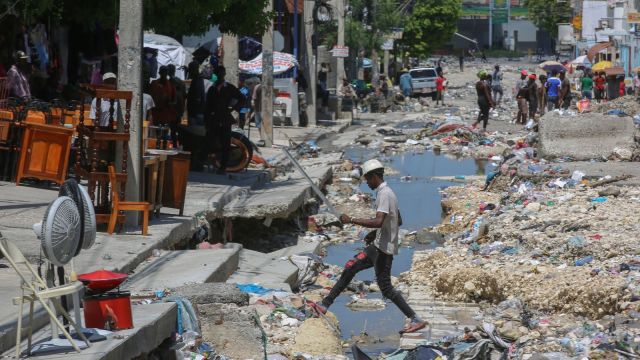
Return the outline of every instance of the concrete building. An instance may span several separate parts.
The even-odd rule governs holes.
[[[576,56],[590,53],[594,63],[600,60],[612,61],[614,65],[623,69],[627,78],[631,78],[634,68],[640,66],[640,38],[638,30],[640,19],[636,0],[619,1],[615,2],[598,0],[581,1],[577,0],[574,4],[574,8],[581,16],[580,29],[576,29],[575,34],[577,40],[574,52]]]
[[[528,18],[528,10],[523,0],[464,0],[462,4],[462,12],[458,24],[458,32],[465,36],[476,40],[481,48],[501,48],[535,53],[539,49],[546,53],[551,52],[553,48],[550,36],[545,32],[538,29]],[[453,38],[452,43],[454,49],[464,49],[470,46],[469,42],[460,38]],[[490,30],[489,25],[490,12],[492,16],[491,21],[492,25]]]

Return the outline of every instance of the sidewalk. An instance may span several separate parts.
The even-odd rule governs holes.
[[[274,193],[277,197],[268,196],[261,199],[268,202],[277,199],[286,209],[277,215],[284,216],[295,208],[287,203],[298,204],[303,202],[300,197],[314,196],[299,174],[290,175],[286,181],[269,185],[272,175],[268,170],[249,170],[245,172],[223,176],[206,173],[190,172],[185,203],[184,216],[178,216],[175,209],[162,209],[161,217],[150,220],[148,237],[140,235],[140,228],[112,235],[106,234],[104,226],[100,227],[95,245],[91,249],[83,251],[74,259],[77,274],[102,268],[113,271],[129,273],[152,255],[154,249],[169,248],[184,239],[190,238],[196,225],[195,216],[204,212],[209,219],[223,216],[225,211],[234,210],[232,216],[242,216],[242,207],[252,207],[252,202],[247,200],[253,192]],[[32,225],[41,221],[49,203],[58,196],[58,190],[19,186],[12,183],[0,182],[0,231],[4,237],[16,244],[31,262],[35,264],[40,257],[40,244],[32,230]],[[12,298],[18,295],[20,281],[11,268],[0,267],[0,341],[0,354],[14,346],[17,308],[12,305]],[[278,128],[274,133],[277,145],[288,145],[288,139],[300,142],[319,139],[331,133],[343,130],[349,123],[325,128]],[[278,148],[264,149],[264,157],[278,157],[282,155]],[[315,181],[324,182],[327,176],[326,172],[318,171]],[[48,321],[44,316],[35,316],[40,327]],[[303,164],[321,166],[324,160]],[[5,260],[0,259],[0,265],[6,264]],[[252,140],[256,131],[252,128]]]

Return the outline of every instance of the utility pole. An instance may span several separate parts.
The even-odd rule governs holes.
[[[338,56],[336,64],[336,93],[337,101],[336,118],[340,119],[342,114],[342,100],[339,93],[339,89],[341,85],[344,74],[344,58]],[[338,19],[337,20],[338,25],[337,40],[337,45],[340,47],[344,46],[345,38],[344,40],[345,30],[345,0],[337,0],[337,11],[336,11]]]
[[[128,157],[126,195],[128,201],[141,201],[143,181],[142,160],[143,152],[142,143],[142,75],[143,21],[143,0],[120,1],[119,29],[120,39],[118,47],[118,80],[117,89],[131,91],[133,94],[130,117],[130,139],[128,145]],[[126,212],[126,225],[131,226],[138,226],[138,212]]]
[[[262,82],[261,86],[262,102],[262,116],[263,122],[261,130],[263,139],[265,140],[265,147],[273,147],[273,124],[272,120],[273,116],[273,86],[274,82],[273,77],[273,22],[271,21],[268,28],[262,38]],[[272,11],[273,7],[273,0],[270,0],[266,11]]]
[[[223,34],[223,65],[226,70],[226,75],[225,80],[234,86],[238,86],[239,82],[239,59],[238,40],[237,36],[228,34]]]
[[[306,97],[307,99],[307,115],[309,123],[310,124],[316,125],[316,113],[317,109],[316,104],[316,61],[313,48],[312,39],[314,32],[313,9],[314,3],[311,1],[304,1],[304,7],[303,12],[304,16],[305,52],[306,63],[305,68],[305,75],[308,85]]]
[[[492,48],[493,34],[493,16],[494,0],[490,0],[489,3],[489,35],[488,44],[490,49]]]

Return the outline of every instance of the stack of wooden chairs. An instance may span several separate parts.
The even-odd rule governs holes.
[[[118,191],[120,199],[124,199],[127,179],[128,151],[128,144],[130,137],[130,115],[133,95],[131,91],[120,91],[113,89],[101,87],[94,87],[89,91],[96,100],[96,108],[95,121],[85,121],[86,114],[82,111],[77,128],[78,138],[74,172],[77,180],[84,179],[88,181],[88,190],[96,210],[96,223],[109,223],[111,216],[111,209],[112,201],[110,189],[111,184],[108,167],[112,164],[117,164],[115,177],[117,181]],[[108,126],[100,126],[99,122],[102,117],[102,105],[105,101],[109,103]],[[117,223],[122,224],[124,220],[124,215],[117,214]],[[122,120],[120,123],[118,114],[119,110],[122,115]]]

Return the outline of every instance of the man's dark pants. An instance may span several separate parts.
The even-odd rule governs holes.
[[[328,296],[322,300],[322,305],[328,308],[334,301],[337,296],[344,291],[355,276],[360,271],[374,267],[377,282],[384,297],[390,300],[409,318],[413,318],[415,313],[406,302],[402,295],[393,288],[391,281],[391,272],[393,256],[386,254],[378,249],[372,244],[366,246],[364,250],[358,254],[346,264],[345,268],[336,284],[332,288]]]
[[[205,141],[209,143],[209,153],[214,152],[216,153],[216,157],[219,161],[221,170],[225,170],[229,162],[231,147],[231,124],[226,124],[219,122],[214,122],[210,128],[208,126]]]

